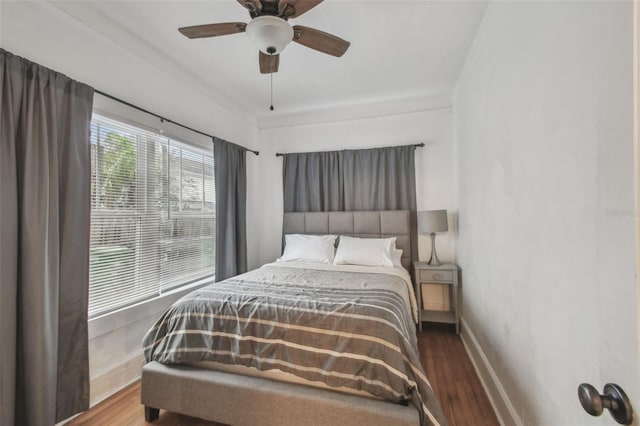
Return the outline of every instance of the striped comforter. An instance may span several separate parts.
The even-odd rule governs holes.
[[[214,361],[226,364],[238,364],[263,370],[278,369],[311,381],[320,381],[331,387],[346,387],[365,391],[375,396],[398,402],[410,401],[421,411],[421,425],[446,424],[445,419],[421,366],[409,300],[412,295],[404,279],[389,274],[322,270],[270,264],[248,273],[206,286],[187,295],[170,307],[152,326],[143,339],[145,360],[168,364]]]

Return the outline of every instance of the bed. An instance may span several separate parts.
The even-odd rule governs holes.
[[[415,299],[408,274],[403,268],[375,268],[350,265],[336,266],[277,262],[190,293],[167,310],[145,336],[144,345],[147,362],[142,371],[142,401],[147,422],[156,420],[160,408],[208,420],[235,425],[425,425],[446,423],[420,364],[415,331]],[[396,237],[396,247],[403,250],[401,263],[407,270],[411,262],[408,211],[378,211],[370,212],[285,213],[284,234],[336,235],[377,238]]]

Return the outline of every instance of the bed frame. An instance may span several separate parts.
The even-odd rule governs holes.
[[[159,408],[208,420],[237,426],[252,425],[296,426],[303,425],[326,425],[330,424],[384,426],[391,424],[401,426],[415,426],[419,424],[419,412],[411,403],[407,406],[379,400],[263,378],[251,377],[231,373],[174,365],[164,365],[154,361],[145,365],[142,370],[141,402],[145,407],[145,419],[150,423],[159,417]],[[365,237],[396,237],[396,246],[403,250],[402,263],[408,271],[412,258],[411,248],[410,217],[408,211],[369,211],[365,212],[324,212],[284,213],[283,233],[329,234]]]

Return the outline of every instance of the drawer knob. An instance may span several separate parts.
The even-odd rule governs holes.
[[[441,274],[439,273],[435,273],[433,276],[434,279],[439,279],[441,278]]]

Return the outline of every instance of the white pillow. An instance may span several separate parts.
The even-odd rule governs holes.
[[[402,262],[401,261],[403,250],[392,247],[391,252],[393,264],[395,266],[402,266]]]
[[[294,234],[287,234],[285,237],[285,247],[283,255],[276,261],[300,261],[326,263],[330,264],[334,261],[335,243],[337,236],[333,235],[316,235]]]
[[[333,264],[350,264],[370,266],[381,266],[390,267],[394,266],[393,259],[392,250],[395,246],[396,238],[361,238],[341,236],[334,260]]]

